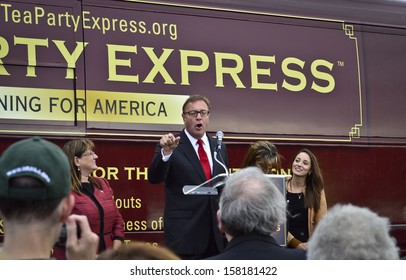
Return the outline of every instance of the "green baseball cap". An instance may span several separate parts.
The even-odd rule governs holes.
[[[31,138],[21,140],[8,147],[0,158],[0,196],[9,198],[25,200],[42,200],[63,198],[69,194],[71,182],[70,175],[70,167],[68,158],[60,147],[53,143],[36,136]],[[44,183],[45,188],[20,187],[16,188],[10,187],[9,183],[11,178],[23,177],[22,176],[34,177]]]

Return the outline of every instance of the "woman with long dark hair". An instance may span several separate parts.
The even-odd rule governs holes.
[[[304,148],[299,151],[291,166],[292,176],[286,183],[286,191],[287,209],[288,213],[287,220],[288,235],[287,242],[289,247],[307,250],[307,242],[318,223],[327,212],[327,205],[324,187],[324,180],[316,156],[308,149]]]

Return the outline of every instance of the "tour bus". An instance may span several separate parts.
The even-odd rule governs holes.
[[[163,209],[165,205],[164,184],[153,185],[148,182],[148,168],[160,137],[167,132],[177,133],[183,128],[182,105],[190,95],[205,95],[212,103],[208,133],[214,138],[218,130],[224,133],[223,141],[227,146],[230,174],[239,169],[250,144],[260,140],[268,140],[274,143],[283,157],[283,168],[276,173],[289,176],[294,158],[301,148],[309,148],[317,157],[323,173],[328,207],[343,202],[369,208],[390,220],[392,234],[401,250],[402,257],[406,254],[406,170],[406,2],[389,0],[347,1],[292,0],[288,1],[266,0],[174,0],[160,1],[122,0],[0,0],[0,152],[22,138],[38,135],[61,146],[69,140],[86,137],[95,141],[98,168],[93,175],[106,178],[114,190],[116,204],[125,219],[125,242],[140,241],[156,246],[164,245]],[[3,222],[0,218],[0,235],[3,235]]]

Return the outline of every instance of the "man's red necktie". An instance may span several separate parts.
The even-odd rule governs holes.
[[[199,157],[204,171],[206,176],[206,178],[208,181],[211,177],[211,169],[209,161],[206,153],[203,146],[203,141],[200,139],[198,139],[197,143],[199,144],[198,151]]]

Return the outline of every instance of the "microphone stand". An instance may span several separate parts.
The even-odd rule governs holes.
[[[226,164],[224,164],[217,159],[217,151],[214,152],[214,157],[215,161],[221,165],[224,169],[225,170],[225,174],[228,176],[229,175],[227,167],[224,165]],[[220,156],[221,158],[221,153]]]

